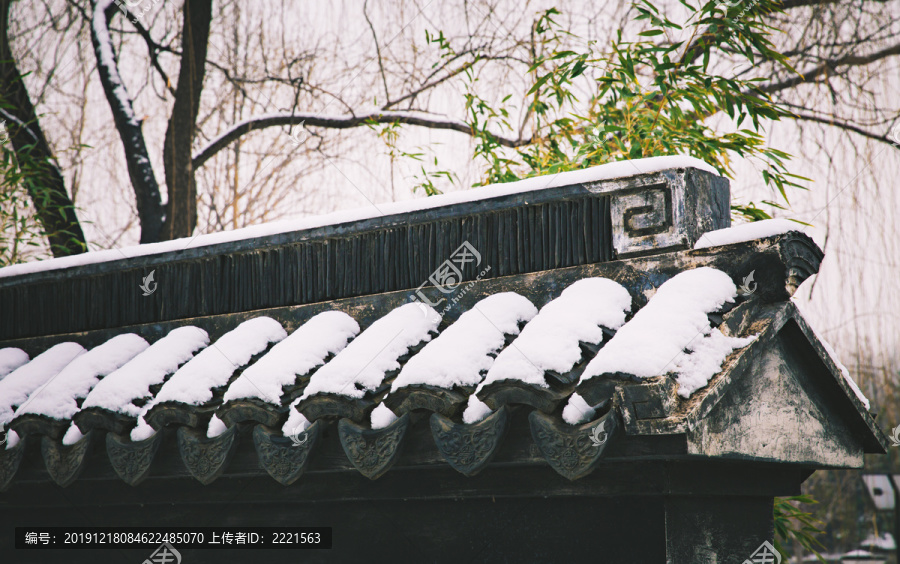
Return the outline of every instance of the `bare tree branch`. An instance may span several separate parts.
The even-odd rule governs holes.
[[[316,113],[303,113],[272,115],[267,115],[249,119],[232,126],[229,130],[213,140],[193,157],[193,165],[196,170],[220,150],[246,133],[271,127],[303,124],[307,126],[335,129],[346,129],[364,126],[371,124],[388,124],[397,123],[418,126],[433,129],[450,130],[473,135],[471,127],[464,122],[420,112],[394,111],[384,111],[361,115],[324,116]],[[502,146],[512,148],[524,146],[533,142],[533,138],[521,138],[515,139],[491,135]]]
[[[158,184],[152,168],[142,131],[140,121],[136,118],[131,101],[118,70],[115,53],[109,31],[109,20],[114,10],[113,0],[92,0],[91,29],[91,36],[102,86],[113,115],[115,125],[122,142],[128,171],[135,194],[141,226],[141,243],[145,243],[158,241],[163,221],[163,208]]]

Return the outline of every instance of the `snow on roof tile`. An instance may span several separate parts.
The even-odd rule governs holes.
[[[279,405],[283,386],[292,384],[298,376],[303,376],[324,363],[329,356],[339,353],[359,331],[359,326],[355,320],[345,313],[337,311],[327,311],[314,316],[285,339],[277,344],[259,360],[245,370],[229,387],[224,396],[225,401],[246,398],[257,398],[272,404]]]
[[[59,420],[69,420],[79,409],[78,400],[85,398],[100,379],[116,370],[149,346],[144,339],[134,333],[126,333],[114,337],[72,360],[57,374],[31,393],[26,401],[17,409],[15,416],[26,414],[44,415]]]
[[[13,417],[15,408],[25,402],[30,394],[56,375],[75,358],[85,353],[85,349],[79,344],[72,342],[62,342],[48,349],[24,365],[7,375],[0,383],[0,426],[8,423]]]
[[[644,307],[610,339],[587,366],[581,377],[581,382],[606,374],[627,374],[642,378],[658,376],[673,370],[683,351],[699,338],[710,333],[711,327],[707,314],[718,311],[727,303],[733,302],[736,295],[736,288],[728,274],[712,268],[703,267],[681,273],[662,284]]]
[[[103,378],[88,395],[81,408],[98,407],[135,417],[140,414],[141,408],[134,405],[135,400],[152,397],[151,386],[161,384],[183,364],[192,358],[193,354],[207,345],[209,341],[206,331],[193,326],[184,326],[173,330],[140,353],[122,367]]]
[[[322,393],[330,393],[355,398],[362,398],[367,391],[372,391],[382,384],[386,372],[400,369],[399,358],[412,348],[431,339],[431,333],[435,333],[441,318],[433,309],[420,303],[408,303],[393,310],[373,323],[345,348],[313,375],[300,400]]]
[[[456,386],[474,386],[481,381],[483,373],[489,369],[494,361],[493,356],[504,347],[506,335],[519,335],[519,322],[528,322],[539,312],[527,298],[513,292],[504,292],[492,295],[477,302],[472,308],[461,315],[459,319],[407,361],[392,384],[391,390],[395,391],[404,386],[423,384],[444,388]]]
[[[29,361],[29,356],[21,349],[13,347],[8,347],[0,349],[0,379],[1,379],[16,369],[20,367]]]
[[[556,298],[543,307],[536,317],[529,322],[515,340],[500,353],[488,372],[479,389],[493,382],[509,379],[516,379],[536,386],[547,387],[544,375],[549,369],[562,374],[569,371],[583,357],[579,342],[595,344],[602,342],[603,334],[601,327],[617,329],[625,323],[626,313],[630,311],[632,299],[627,290],[616,282],[603,278],[587,278],[570,285]]]

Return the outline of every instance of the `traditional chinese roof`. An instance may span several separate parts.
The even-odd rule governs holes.
[[[401,277],[379,292],[347,282],[336,299],[320,299],[314,282],[301,303],[259,308],[260,292],[232,296],[232,311],[169,319],[197,304],[166,306],[165,300],[192,301],[194,295],[161,290],[163,304],[132,308],[141,323],[112,325],[112,312],[95,317],[102,328],[66,333],[32,334],[0,342],[0,349],[22,349],[31,359],[18,364],[0,383],[0,417],[15,434],[0,455],[0,485],[10,493],[51,481],[64,487],[77,480],[122,480],[129,484],[191,476],[206,485],[220,478],[266,474],[286,486],[305,475],[356,472],[374,480],[393,469],[419,470],[448,466],[468,477],[492,466],[548,466],[569,480],[583,478],[602,465],[662,458],[676,460],[718,459],[786,464],[802,469],[861,466],[863,452],[884,452],[886,443],[862,395],[790,300],[799,285],[817,271],[823,253],[807,235],[794,231],[693,250],[703,230],[680,227],[672,210],[691,198],[677,195],[691,176],[704,176],[704,190],[712,184],[706,172],[680,170],[635,177],[599,191],[621,215],[587,224],[579,211],[550,222],[523,199],[509,221],[522,228],[506,242],[499,230],[500,252],[466,240],[466,220],[459,220],[457,242],[422,280]],[[598,239],[587,227],[618,223],[625,231],[605,234],[610,256],[599,257],[585,251],[584,241]],[[240,279],[249,287],[282,286],[267,270],[283,268],[264,260],[256,277]],[[341,277],[369,268],[350,261]],[[157,264],[159,284],[175,272]],[[577,192],[571,187],[556,195],[568,203]],[[125,303],[147,299],[135,290]],[[57,317],[55,323],[72,323],[75,317]]]

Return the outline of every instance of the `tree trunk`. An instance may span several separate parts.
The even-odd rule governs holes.
[[[40,126],[28,92],[13,58],[8,37],[8,16],[12,0],[0,0],[0,100],[3,104],[0,114],[6,121],[6,125],[15,154],[20,161],[27,159],[43,164],[40,182],[42,187],[28,186],[28,191],[36,210],[37,217],[48,240],[53,255],[57,257],[86,252],[85,238],[71,199],[67,192],[62,174],[54,164],[52,152]]]
[[[197,0],[184,3],[183,14],[182,55],[179,75],[173,110],[169,120],[164,142],[164,163],[168,193],[168,202],[166,208],[166,220],[163,230],[163,238],[170,239],[190,236],[197,224],[197,194],[192,163],[192,147],[204,76],[211,16],[212,0]]]
[[[141,227],[140,243],[158,242],[163,221],[163,212],[159,188],[149,158],[140,123],[134,113],[131,100],[128,95],[118,69],[116,58],[108,26],[110,13],[116,6],[109,0],[92,0],[91,31],[91,38],[97,61],[97,67],[103,89],[113,115],[115,125],[122,141],[129,176],[134,190]]]

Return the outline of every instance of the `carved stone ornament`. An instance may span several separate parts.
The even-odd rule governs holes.
[[[458,424],[436,412],[432,415],[430,421],[433,439],[442,456],[452,468],[467,476],[472,476],[480,472],[488,463],[498,449],[508,427],[508,409],[504,406],[483,420],[473,424]]]
[[[455,389],[449,389],[426,385],[414,385],[403,387],[385,397],[383,403],[396,414],[400,415],[419,409],[423,409],[449,417],[453,417],[465,408],[468,396]]]
[[[319,438],[324,425],[322,421],[315,421],[302,433],[296,436],[285,437],[280,430],[262,425],[255,425],[253,432],[253,438],[258,458],[261,465],[271,477],[281,484],[286,486],[295,482],[303,473],[309,460],[309,455]]]
[[[104,408],[96,407],[90,407],[81,410],[73,416],[73,421],[82,433],[87,433],[94,429],[104,429],[111,432],[125,435],[134,426],[135,418],[124,414],[111,411]]]
[[[163,441],[164,432],[157,432],[151,437],[142,441],[131,441],[128,437],[109,432],[106,437],[106,445],[108,457],[113,468],[119,477],[129,485],[135,486],[142,482],[149,474],[150,468],[156,453]]]
[[[90,432],[73,445],[64,445],[61,441],[53,439],[48,436],[42,436],[41,451],[47,471],[54,482],[61,487],[66,487],[75,481],[86,465],[86,454],[89,449],[94,433]]]
[[[383,475],[396,461],[400,453],[400,448],[409,424],[409,414],[404,414],[387,427],[375,430],[365,428],[346,419],[341,419],[338,424],[339,435],[342,446],[351,463],[365,476],[373,480]]]
[[[477,395],[478,399],[484,402],[494,411],[505,405],[528,405],[546,413],[553,413],[559,404],[567,400],[572,390],[566,392],[529,384],[515,379],[508,379],[493,382],[484,387]]]
[[[573,426],[556,420],[548,415],[535,411],[528,415],[533,439],[544,458],[556,472],[570,480],[575,480],[590,474],[599,462],[613,438],[618,425],[614,410],[610,410],[607,414],[594,421],[585,424]]]
[[[21,439],[15,446],[7,449],[6,444],[0,445],[0,492],[5,491],[10,485],[23,457],[25,450],[25,445],[27,437]]]
[[[228,401],[217,410],[216,414],[227,426],[231,427],[243,422],[253,421],[269,427],[279,427],[286,417],[286,410],[280,409],[280,406],[276,406],[255,398],[245,398],[234,401]]]
[[[357,399],[337,394],[327,393],[320,393],[305,399],[298,404],[296,409],[310,421],[325,418],[345,418],[358,423],[365,422],[375,403],[366,399]]]
[[[231,427],[221,434],[213,438],[207,438],[204,425],[201,430],[185,427],[179,427],[177,431],[177,441],[182,460],[191,475],[204,485],[208,485],[217,479],[225,470],[235,450],[237,443],[237,427]]]

